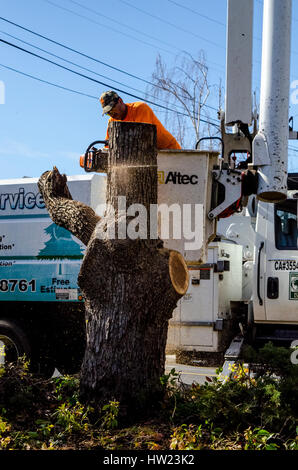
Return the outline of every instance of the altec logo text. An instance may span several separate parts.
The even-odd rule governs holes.
[[[198,184],[198,176],[196,175],[192,175],[182,174],[179,172],[174,171],[176,172],[171,171],[167,173],[167,176],[164,171],[158,171],[158,182],[161,184],[166,184],[170,183],[177,184],[191,184],[193,185]]]

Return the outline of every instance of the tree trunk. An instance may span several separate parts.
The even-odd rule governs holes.
[[[50,174],[42,175],[40,182],[40,189],[53,220],[70,230],[83,241],[88,243],[79,275],[78,282],[85,299],[87,334],[87,345],[81,372],[81,399],[99,406],[113,399],[119,401],[122,410],[127,412],[144,410],[159,397],[161,392],[160,377],[164,372],[168,322],[178,301],[186,292],[188,285],[188,270],[182,255],[178,252],[164,249],[161,241],[151,233],[157,225],[157,168],[156,127],[149,124],[116,121],[110,124],[110,134],[107,179],[107,206],[105,216],[100,220],[89,208],[70,199],[66,191],[59,186],[58,197],[46,191],[41,179],[48,180]],[[71,224],[61,207],[66,207],[73,214]],[[55,168],[52,180],[59,181]],[[57,213],[63,214],[63,220],[58,221]],[[77,225],[75,218],[79,219],[79,230]]]

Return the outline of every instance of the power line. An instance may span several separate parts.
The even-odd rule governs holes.
[[[48,85],[67,91],[90,98],[97,100],[99,100],[97,96],[92,95],[72,89],[46,80],[42,79],[31,74],[26,73],[17,69],[10,67],[4,64],[0,63],[0,67],[2,67],[11,71],[13,71],[19,74],[35,80]],[[208,122],[203,120],[202,120],[204,122]]]
[[[0,31],[0,33],[4,34],[23,43],[32,47],[49,55],[59,59],[65,62],[73,65],[101,77],[112,81],[121,85],[124,85],[123,83],[106,76],[98,73],[95,71],[80,65],[72,61],[66,59],[60,56],[50,52],[31,43],[23,40],[19,38],[4,31]],[[125,84],[126,87],[138,92],[141,93],[145,94],[146,93],[142,91],[130,86],[126,84]],[[152,97],[154,97],[151,95],[147,95]]]
[[[177,6],[194,14],[207,20],[215,23],[221,26],[226,27],[226,24],[220,21],[205,15],[200,13],[195,10],[184,5],[174,0],[166,0],[169,2]],[[262,41],[262,39],[257,37],[254,38],[258,40],[258,41]]]
[[[99,84],[106,86],[110,86],[110,85],[78,72],[71,69],[39,55],[27,50],[17,45],[4,40],[5,39],[0,39],[0,42],[15,48],[21,51],[48,62],[70,72],[87,79]],[[115,90],[138,99],[143,99],[137,96],[119,89],[115,88]]]
[[[82,56],[107,67],[124,74],[141,81],[150,85],[154,85],[149,81],[147,80],[130,73],[119,68],[106,63],[100,60],[79,51],[66,45],[54,40],[47,37],[30,29],[20,25],[5,18],[0,16],[0,20],[4,21],[30,33],[36,36],[46,40],[61,47],[65,48],[65,49],[78,54]]]
[[[51,60],[34,53],[14,44],[4,40],[0,38],[0,42],[15,48],[21,51],[38,58],[70,72],[79,76],[87,79],[91,81],[105,86],[110,88],[110,84],[105,83],[88,76],[57,63]],[[174,110],[160,104],[147,99],[144,99],[136,95],[132,94],[120,89],[114,87],[115,90],[128,96],[144,101],[153,105],[167,110],[173,112],[183,115],[187,116],[187,114],[182,112],[178,110]],[[218,125],[211,122],[212,121],[207,121],[203,119],[199,119],[203,122],[207,123],[216,127],[218,127]]]
[[[164,44],[173,48],[179,51],[182,51],[176,46],[165,41],[159,38],[155,38],[155,37],[148,34],[143,31],[141,31],[124,23],[120,22],[115,19],[103,14],[98,11],[86,6],[79,2],[74,0],[66,0],[86,10],[91,12],[98,16],[100,16],[109,20],[116,24],[118,24],[138,33],[142,35]],[[49,2],[47,3],[51,3],[53,2]],[[43,0],[46,1],[48,0]]]
[[[155,98],[154,96],[149,94],[146,92],[142,91],[123,83],[106,76],[98,73],[95,71],[88,68],[82,66],[72,61],[66,59],[56,54],[50,52],[31,43],[23,40],[19,38],[4,31],[0,31],[0,33],[4,34],[34,48],[38,50],[46,53],[65,62],[73,65],[103,78],[107,79],[131,89],[138,92],[138,93],[142,93],[143,95]],[[217,111],[217,109],[208,105],[204,105],[216,111]],[[161,102],[167,102],[164,100],[159,98]],[[180,106],[178,108],[182,109]]]
[[[113,28],[112,26],[108,26],[95,20],[85,16],[70,9],[57,4],[49,0],[42,0],[45,2],[60,9],[77,16],[105,28],[118,34],[120,34],[133,39],[146,45],[152,47],[156,50],[157,49],[162,50],[170,54],[174,54],[173,52],[162,48],[138,38],[127,33],[123,32],[118,29]]]
[[[177,6],[197,15],[201,17],[217,24],[221,26],[226,26],[225,23],[219,21],[203,14],[201,14],[194,10],[173,0],[169,0],[167,1]]]
[[[0,66],[7,69],[30,78],[49,85],[74,93],[87,97],[98,100],[98,97],[91,95],[72,89],[56,84],[32,75],[16,69],[0,63]]]
[[[98,96],[91,95],[86,93],[75,90],[46,80],[42,79],[31,74],[26,73],[17,69],[11,67],[1,63],[0,62],[0,66],[4,68],[35,80],[44,83],[61,89],[67,91],[80,95],[94,99],[98,101]],[[168,109],[172,112],[173,110]],[[206,122],[208,121],[204,121],[202,122]],[[158,106],[158,104],[155,105]]]
[[[191,35],[199,39],[219,48],[224,49],[224,47],[219,44],[198,35],[192,31],[190,30],[185,29],[158,16],[144,10],[134,5],[133,5],[125,0],[118,0],[125,4],[132,8],[133,8],[148,16],[152,17],[160,21],[173,27],[178,30]]]
[[[81,4],[80,2],[73,0],[66,0],[84,9],[104,18],[111,20],[115,23],[133,30],[137,32],[155,40],[156,41],[162,42],[172,47],[181,52],[183,52],[182,50],[162,40],[154,38],[154,37],[122,23],[103,14],[91,8]],[[42,0],[49,4],[78,16],[82,17],[87,20],[106,27],[106,26],[91,19],[85,16],[79,14],[67,8],[61,6],[57,4],[50,0]],[[217,111],[217,109],[208,105],[204,105],[209,108]],[[151,83],[152,86],[163,89],[161,87]],[[218,63],[217,65],[221,67]],[[107,28],[111,29],[110,27]],[[138,40],[137,38],[134,39]],[[170,51],[165,51],[168,52]],[[153,95],[148,95],[151,96]]]
[[[78,2],[73,0],[68,0],[68,1],[77,5],[82,8],[92,12],[97,15],[101,16],[123,26],[153,39],[156,41],[162,42],[167,45],[174,48],[179,52],[186,52],[183,50],[178,48],[174,45],[168,43],[162,40],[155,38],[154,37],[129,26],[107,16],[102,14],[95,10],[85,6]],[[120,32],[112,28],[97,22],[96,21],[67,8],[61,6],[56,4],[50,0],[42,0],[51,5],[73,14],[77,16],[81,17],[88,21],[90,21],[101,26],[103,26],[109,29],[112,29],[118,33],[125,34]],[[209,63],[214,65],[222,69],[224,69],[223,65],[213,62],[209,61]],[[173,51],[168,51],[159,47],[159,49],[174,55]],[[138,41],[140,40],[135,37],[129,36]],[[215,70],[217,68],[209,67]]]
[[[159,38],[156,38],[128,25],[118,21],[114,18],[110,18],[110,17],[103,14],[98,11],[88,7],[75,0],[66,0],[74,4],[79,6],[84,9],[104,18],[106,18],[111,21],[115,23],[125,27],[145,36],[169,46],[175,49],[179,52],[185,52],[185,51],[172,44],[169,43]],[[211,61],[208,63],[212,64],[211,63],[219,67],[224,69],[224,66],[221,65]],[[54,4],[52,1],[48,0],[42,0],[48,3],[56,6],[60,8],[60,6]],[[85,17],[83,18],[87,19],[89,18]],[[170,1],[172,0],[167,0]]]
[[[92,95],[82,92],[51,82],[32,75],[19,70],[8,66],[4,64],[0,63],[0,67],[2,67],[11,71],[13,71],[19,74],[35,80],[48,85],[67,91],[90,98],[97,100],[99,100],[97,96]],[[298,152],[298,148],[290,147],[287,149],[294,152]]]
[[[88,55],[66,45],[54,40],[23,26],[5,18],[0,16],[0,20],[17,27],[34,35],[50,42],[72,52],[89,59],[95,62],[105,66],[119,72],[136,79],[145,83],[148,85],[163,89],[160,86],[156,85],[148,80],[137,76],[100,60]],[[206,107],[217,111],[217,109],[211,106],[206,104]],[[115,81],[117,80],[111,80],[117,83],[122,83]],[[52,54],[47,52],[45,53]],[[23,40],[18,39],[21,41]],[[9,33],[4,33],[7,34]],[[34,47],[36,46],[31,46]],[[64,60],[66,59],[61,59]],[[97,72],[92,72],[95,73]],[[101,74],[96,74],[99,75]],[[128,87],[131,88],[133,87]]]
[[[166,0],[169,2],[181,8],[186,10],[203,18],[213,22],[217,24],[225,27],[226,26],[225,23],[219,21],[215,19],[205,15],[199,13],[195,10],[184,5],[174,0]],[[254,36],[254,40],[255,39],[260,42],[262,42],[262,38],[261,38]],[[298,55],[298,52],[294,50],[293,50],[290,52],[294,55]],[[298,21],[297,19],[293,18],[293,21]],[[259,61],[255,61],[259,63],[261,62]],[[258,2],[261,4],[262,4],[262,2]],[[68,0],[70,1],[72,0]]]

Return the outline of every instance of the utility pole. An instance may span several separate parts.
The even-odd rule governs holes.
[[[286,199],[287,189],[287,169],[288,157],[289,121],[288,111],[289,105],[290,70],[291,20],[292,0],[264,0],[263,21],[263,34],[260,105],[259,130],[253,142],[253,164],[258,167],[258,199],[268,202],[274,202]]]

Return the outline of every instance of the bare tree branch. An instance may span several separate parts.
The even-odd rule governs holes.
[[[162,98],[168,102],[169,106],[178,108],[176,114],[170,111],[166,111],[165,115],[166,127],[172,132],[183,147],[190,142],[198,141],[201,136],[201,132],[206,129],[207,124],[207,134],[210,134],[210,124],[204,122],[204,126],[202,126],[202,109],[208,118],[207,102],[211,95],[212,88],[209,83],[208,74],[208,69],[203,51],[201,51],[198,58],[194,58],[190,53],[186,52],[176,58],[174,67],[169,69],[163,61],[159,54],[156,59],[155,69],[152,75],[153,87],[149,92],[154,94],[155,98]],[[187,123],[191,124],[190,128]]]

